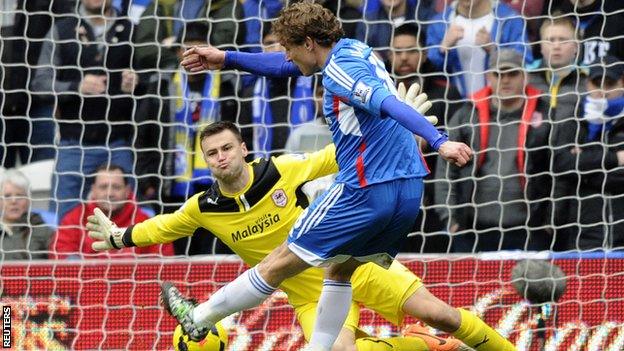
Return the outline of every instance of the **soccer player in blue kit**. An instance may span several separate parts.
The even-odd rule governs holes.
[[[423,180],[428,171],[413,135],[421,136],[446,160],[458,166],[464,166],[472,158],[472,150],[465,144],[450,141],[417,112],[398,98],[394,84],[380,59],[364,44],[356,40],[342,39],[343,33],[339,20],[328,10],[312,2],[299,2],[286,7],[273,25],[273,31],[287,52],[254,54],[221,50],[211,47],[194,47],[186,51],[182,66],[191,73],[211,69],[233,68],[267,76],[291,76],[310,75],[321,69],[323,74],[324,98],[324,112],[332,132],[339,172],[334,184],[299,217],[286,242],[277,248],[261,262],[213,294],[208,301],[194,307],[171,283],[163,283],[163,299],[167,308],[178,320],[191,339],[200,340],[214,323],[231,314],[257,306],[272,294],[281,282],[312,266],[327,266],[314,329],[309,345],[312,350],[331,350],[348,313],[352,297],[350,278],[355,269],[366,262],[374,262],[383,267],[389,267],[400,247],[401,242],[411,230],[418,214],[423,188]],[[444,316],[423,316],[439,322],[435,327],[450,333],[479,350],[515,350],[511,344],[473,315],[449,307]]]

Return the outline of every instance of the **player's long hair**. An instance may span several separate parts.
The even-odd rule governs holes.
[[[281,11],[279,17],[273,25],[273,32],[282,44],[293,45],[302,45],[307,37],[311,38],[320,45],[325,47],[329,47],[340,39],[344,34],[340,21],[332,14],[330,10],[310,1],[304,1],[292,4]]]

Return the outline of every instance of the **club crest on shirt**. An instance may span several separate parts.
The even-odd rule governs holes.
[[[367,102],[370,98],[372,91],[371,87],[367,85],[362,82],[358,82],[358,83],[355,88],[353,93],[353,97],[361,102],[361,104],[366,104]]]
[[[283,189],[277,189],[271,194],[272,199],[276,206],[280,207],[284,207],[287,203],[288,199]]]
[[[530,123],[533,128],[538,128],[543,122],[544,118],[542,113],[538,111],[535,111],[531,117]]]

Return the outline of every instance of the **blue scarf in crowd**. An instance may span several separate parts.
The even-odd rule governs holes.
[[[599,140],[603,132],[607,132],[611,130],[618,117],[624,117],[624,96],[616,98],[607,100],[607,104],[606,108],[603,113],[604,119],[601,123],[596,123],[588,120],[588,135],[586,141],[590,142]],[[586,97],[583,106],[588,102]]]
[[[175,178],[172,188],[172,195],[186,197],[193,195],[196,191],[195,187],[199,185],[207,186],[212,182],[209,170],[203,158],[198,132],[201,126],[211,123],[220,119],[220,110],[219,99],[221,78],[219,71],[212,71],[205,74],[205,80],[201,96],[191,96],[187,75],[183,72],[175,74],[173,78],[177,98],[174,122],[175,122],[175,151],[174,174]],[[197,104],[200,104],[199,116],[192,116]]]
[[[273,116],[270,101],[270,79],[263,77],[255,82],[252,104],[253,141],[253,147],[256,157],[268,157],[272,151],[273,139],[272,131],[273,121]],[[300,76],[297,80],[291,96],[291,106],[288,123],[291,129],[296,126],[314,120],[315,116],[314,112],[313,83],[312,77]]]

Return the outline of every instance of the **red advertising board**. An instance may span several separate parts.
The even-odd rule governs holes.
[[[172,281],[200,301],[247,268],[238,260],[199,261],[193,260],[56,262],[16,263],[4,262],[0,269],[2,295],[0,304],[10,307],[11,346],[15,349],[65,348],[70,349],[170,349],[175,321],[158,305],[159,282]],[[548,350],[573,350],[583,345],[585,350],[624,350],[624,259],[603,258],[561,258],[554,261],[567,275],[567,289],[546,325],[546,345]],[[514,264],[514,260],[444,259],[406,260],[406,265],[422,278],[431,291],[454,306],[475,307],[491,325],[498,327],[524,350],[536,349],[534,328],[535,310],[510,293],[510,271]],[[231,350],[300,350],[303,340],[291,309],[281,294],[277,294],[259,308],[236,315],[228,320]],[[363,311],[361,323],[364,329],[383,336],[396,333],[398,329],[369,311]]]

